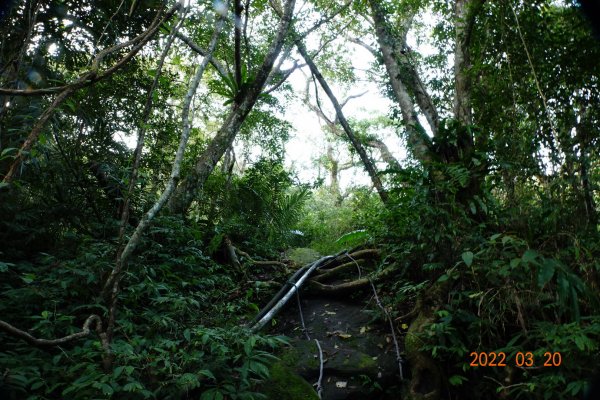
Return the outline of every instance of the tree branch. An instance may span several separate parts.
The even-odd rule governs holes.
[[[10,335],[21,339],[32,345],[41,347],[62,345],[77,339],[85,337],[89,335],[92,323],[95,323],[95,329],[102,339],[103,335],[102,322],[98,315],[92,314],[85,321],[82,327],[83,331],[55,339],[44,339],[36,338],[27,332],[23,331],[4,321],[0,320],[0,331],[4,331]]]
[[[203,49],[190,38],[183,34],[179,32],[175,35],[185,43],[195,52],[205,58],[208,52]],[[218,72],[222,76],[226,76],[230,74],[226,66],[219,61],[213,57],[210,57],[210,63]]]
[[[359,155],[363,164],[369,175],[373,184],[377,191],[383,203],[387,202],[388,196],[378,175],[373,163],[369,158],[364,148],[352,130],[344,115],[341,107],[326,81],[311,58],[308,54],[304,45],[301,41],[296,39],[295,43],[298,50],[308,65],[313,75],[319,82],[321,86],[329,98],[336,112],[337,117],[345,132],[353,146]]]
[[[17,154],[9,170],[3,179],[3,183],[10,183],[13,179],[20,164],[25,156],[33,146],[37,140],[43,128],[53,113],[71,94],[80,89],[111,75],[126,64],[154,35],[162,23],[169,19],[180,7],[179,2],[160,19],[161,12],[159,12],[148,30],[131,40],[100,52],[93,61],[91,70],[83,75],[70,85],[65,86],[63,91],[58,94],[50,106],[43,112],[34,125],[30,133]],[[108,54],[132,44],[134,44],[131,50],[113,66],[98,74],[99,65],[102,59]]]

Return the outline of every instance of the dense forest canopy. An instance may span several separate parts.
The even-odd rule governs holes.
[[[553,399],[594,398],[594,376],[600,372],[600,239],[598,215],[600,168],[600,32],[593,30],[595,2],[562,0],[351,0],[341,1],[252,0],[214,1],[108,0],[6,0],[0,6],[0,399],[344,399]],[[300,292],[304,299],[330,299],[341,307],[362,301],[362,311],[315,313],[348,325],[318,338],[314,318],[302,319]],[[338,351],[359,368],[339,381],[333,379]],[[299,310],[303,334],[319,347],[308,349],[287,325]],[[367,356],[353,360],[364,340],[375,342],[384,357],[360,348]],[[388,332],[373,329],[355,315],[363,313]],[[272,309],[279,298],[298,304]],[[357,347],[338,349],[338,342]]]

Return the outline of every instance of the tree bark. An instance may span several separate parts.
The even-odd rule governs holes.
[[[399,52],[396,48],[396,42],[388,30],[384,11],[379,0],[369,0],[378,43],[380,48],[393,91],[401,110],[402,118],[407,130],[407,140],[412,152],[416,159],[422,162],[427,162],[431,161],[430,147],[432,143],[418,120],[414,102],[409,92],[408,82],[413,82],[412,92],[416,94],[418,92],[426,93],[422,84],[415,70],[407,74],[402,69],[398,59]],[[437,133],[438,125],[437,112],[428,95],[420,97],[422,102],[421,111],[424,113],[434,135]],[[406,42],[405,37],[407,32],[403,32],[400,44],[405,46]],[[417,88],[416,82],[420,83]],[[405,63],[405,67],[410,65]]]
[[[475,17],[483,4],[484,0],[457,0],[455,4],[455,36],[454,69],[455,79],[454,118],[459,121],[462,125],[469,125],[472,123],[471,102],[471,80],[469,76],[470,62],[470,44]]]
[[[230,112],[219,130],[204,152],[200,155],[191,173],[182,180],[169,204],[170,212],[177,214],[184,214],[190,206],[199,190],[201,190],[205,182],[226,150],[231,146],[242,124],[256,102],[261,93],[276,59],[280,52],[291,23],[295,0],[286,0],[285,7],[276,36],[270,46],[261,66],[255,76],[254,81],[250,83],[246,91],[238,93],[239,101],[234,103]]]

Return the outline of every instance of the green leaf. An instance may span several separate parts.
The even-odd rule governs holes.
[[[36,390],[44,386],[45,382],[41,380],[38,381],[32,384],[30,389],[32,390]]]
[[[135,391],[143,389],[143,387],[139,382],[135,381],[136,382],[131,382],[127,384],[123,387],[123,390],[129,392],[135,392]]]
[[[199,375],[205,376],[211,379],[216,381],[216,378],[213,373],[209,370],[205,369],[206,370],[201,370],[198,372],[198,376]]]
[[[526,263],[532,263],[536,260],[535,259],[539,257],[539,252],[538,254],[535,250],[529,249],[525,251],[522,257],[522,261]]]
[[[16,148],[11,147],[3,149],[1,153],[0,154],[0,159],[1,159],[8,155],[9,153],[13,151],[17,151],[18,149]]]
[[[188,341],[190,341],[191,337],[191,333],[189,329],[185,329],[183,335],[184,333],[184,338]]]
[[[471,266],[473,261],[474,255],[471,251],[467,251],[463,253],[462,254],[462,259],[465,264],[469,267]]]
[[[469,203],[470,210],[473,215],[475,215],[477,211],[476,208],[475,204],[471,201]]]
[[[15,266],[15,264],[11,263],[0,262],[0,272],[4,272],[8,271],[8,268],[11,267]]]
[[[353,247],[359,244],[366,242],[371,237],[367,231],[363,229],[359,230],[356,230],[345,234],[338,238],[338,239],[334,242],[343,246],[348,246]]]
[[[109,385],[105,383],[102,383],[101,386],[102,393],[105,395],[110,396],[114,393],[114,389]]]
[[[555,273],[556,267],[555,261],[551,259],[545,259],[540,268],[538,274],[538,285],[541,289],[543,287],[551,280]]]
[[[452,375],[448,380],[449,383],[454,386],[458,386],[462,384],[464,382],[468,380],[466,377],[458,375]]]

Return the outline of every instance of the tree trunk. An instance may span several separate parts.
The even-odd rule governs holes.
[[[319,82],[321,86],[329,98],[336,112],[337,117],[351,143],[359,155],[368,174],[383,203],[387,203],[388,196],[378,175],[374,164],[367,154],[362,144],[353,132],[343,113],[342,108],[324,78],[311,58],[308,54],[304,45],[300,40],[296,40],[296,45],[299,52],[302,56],[309,67],[312,73]]]
[[[250,84],[245,92],[240,91],[238,95],[239,101],[234,102],[232,108],[221,127],[204,152],[200,155],[191,173],[182,180],[169,204],[170,212],[183,215],[187,210],[222,156],[232,144],[240,128],[246,117],[252,109],[263,89],[274,63],[280,52],[291,23],[295,0],[288,0],[285,4],[285,9],[279,25],[277,34],[270,46],[261,66],[256,74],[254,81]]]
[[[418,119],[413,99],[409,93],[408,82],[420,82],[418,91],[426,93],[420,79],[416,80],[417,72],[413,71],[409,74],[404,73],[398,61],[398,52],[396,48],[396,39],[392,37],[387,27],[384,11],[379,0],[368,0],[372,10],[372,15],[378,42],[394,94],[398,103],[407,132],[407,138],[410,149],[417,160],[427,163],[431,161],[430,146],[430,140]],[[433,134],[437,134],[437,113],[430,100],[426,101],[429,96],[420,97],[423,102],[421,109],[426,116]],[[399,43],[405,46],[406,31],[402,33],[402,38]],[[412,75],[412,79],[409,80],[407,75]],[[416,93],[414,86],[412,92]],[[406,47],[403,51],[407,52]]]

